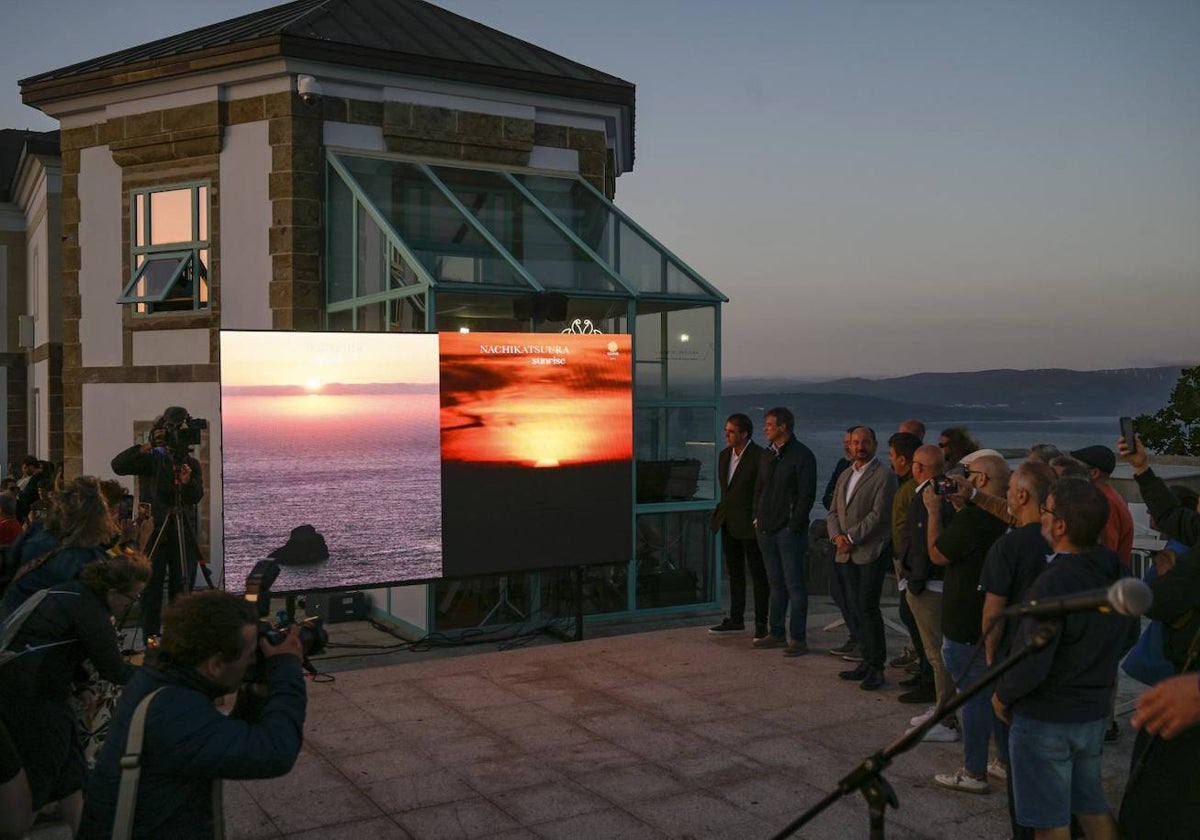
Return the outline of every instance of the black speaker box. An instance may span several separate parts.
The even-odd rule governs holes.
[[[360,620],[364,620],[368,617],[369,605],[366,595],[362,592],[343,592],[339,593],[316,593],[305,595],[305,611],[307,616],[318,616],[328,624]]]

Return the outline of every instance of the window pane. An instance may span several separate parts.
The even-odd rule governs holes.
[[[408,163],[347,156],[339,158],[364,192],[414,253],[436,282],[450,282],[512,286],[528,288],[528,284],[512,266],[480,235],[470,223],[419,169]]]
[[[690,407],[660,408],[639,408],[635,410],[635,438],[637,503],[651,503],[715,498],[715,466],[716,460],[715,409]]]
[[[353,282],[352,265],[354,244],[353,240],[353,223],[354,203],[351,192],[338,175],[330,168],[328,182],[329,197],[326,222],[328,226],[328,251],[326,255],[327,299],[331,302],[349,300],[353,295]]]
[[[513,332],[530,332],[529,318],[521,319],[514,312],[514,306],[519,307],[519,298],[514,296],[446,293],[438,293],[435,300],[436,331],[457,331],[464,328],[472,331]]]
[[[617,245],[618,268],[622,277],[631,283],[638,290],[644,292],[660,292],[664,289],[663,272],[663,257],[657,248],[645,239],[633,228],[623,222],[619,222]]]
[[[523,622],[531,612],[530,585],[531,574],[519,574],[500,577],[493,576],[451,580],[440,579],[434,585],[436,609],[435,627],[430,629],[441,630]],[[507,604],[501,600],[506,597]]]
[[[394,332],[425,332],[425,296],[421,294],[389,301],[389,317],[388,330]]]
[[[638,395],[643,398],[661,398],[694,399],[714,396],[716,386],[715,307],[709,306],[669,310],[658,309],[661,305],[642,302],[639,306],[635,352],[637,378],[636,385]]]
[[[150,221],[150,245],[157,245],[192,242],[192,190],[188,188],[148,193]]]
[[[407,288],[422,283],[421,279],[409,263],[400,250],[389,244],[389,271],[390,289]]]
[[[208,232],[208,188],[205,186],[201,186],[197,189],[198,197],[198,209],[199,213],[198,226],[198,237],[200,241],[207,241],[209,237]]]
[[[135,198],[134,219],[133,223],[134,227],[134,244],[140,247],[145,245],[145,200],[146,196],[143,194],[137,194]]]
[[[576,592],[574,575],[582,571],[583,614],[588,615],[623,612],[629,609],[627,590],[629,563],[613,563],[615,564],[591,565],[574,570],[552,570],[541,573],[541,590],[544,612],[551,616],[569,617],[574,614],[576,607]]]
[[[348,332],[353,331],[354,325],[354,314],[353,310],[343,310],[329,313],[327,319],[327,329],[330,331],[344,331]]]
[[[580,182],[575,179],[559,178],[537,175],[513,175],[516,179],[553,213],[587,246],[615,269],[614,238],[615,214]]]
[[[386,307],[385,302],[357,308],[357,331],[381,331],[385,329],[384,322]]]
[[[356,254],[357,258],[358,283],[357,296],[365,296],[384,291],[385,268],[384,263],[385,242],[382,232],[363,207],[358,206],[358,237]]]
[[[641,609],[676,606],[712,601],[713,537],[709,524],[711,514],[708,510],[638,515],[636,522],[637,607]]]
[[[208,259],[209,250],[205,249],[199,252],[200,266],[200,287],[199,298],[200,308],[206,308],[209,300],[209,289],[208,272],[207,268],[209,264]]]
[[[151,258],[145,265],[139,275],[138,296],[146,298],[159,298],[168,292],[168,286],[185,258],[179,257]]]
[[[468,210],[533,277],[545,287],[559,289],[616,291],[622,288],[589,255],[558,228],[499,173],[433,166],[434,172]]]

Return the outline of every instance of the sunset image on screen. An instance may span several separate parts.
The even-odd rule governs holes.
[[[495,573],[629,560],[632,537],[632,375],[630,335],[497,333],[442,333],[440,371],[444,565],[446,575]]]
[[[259,560],[274,559],[282,565],[276,592],[311,591],[442,577],[438,370],[437,336],[431,335],[222,331],[221,336],[224,567],[226,588],[240,592],[250,569]]]
[[[630,336],[590,335],[470,334],[446,333],[441,335],[441,415],[443,459],[453,461],[519,465],[540,468],[628,460],[632,455],[632,424]]]

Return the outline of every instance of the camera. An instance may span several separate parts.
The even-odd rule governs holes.
[[[279,564],[270,560],[264,560],[256,563],[248,575],[245,587],[245,599],[254,605],[258,618],[258,638],[265,639],[274,646],[282,642],[287,632],[287,624],[272,624],[267,620],[270,610],[271,593],[270,588],[280,572]],[[297,624],[305,665],[311,672],[309,657],[324,652],[328,641],[328,632],[324,629],[322,619],[318,617],[309,617]],[[250,683],[260,681],[265,671],[265,657],[259,652],[255,665],[248,669],[245,682]]]
[[[934,491],[938,496],[945,496],[956,492],[957,485],[953,477],[948,475],[941,475],[933,478],[932,480]]]

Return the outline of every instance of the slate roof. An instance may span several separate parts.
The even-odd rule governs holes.
[[[46,83],[115,70],[127,71],[131,66],[176,59],[189,54],[278,41],[283,55],[511,87],[518,84],[529,89],[633,106],[635,85],[421,0],[298,0],[22,79],[21,88],[37,88]]]

